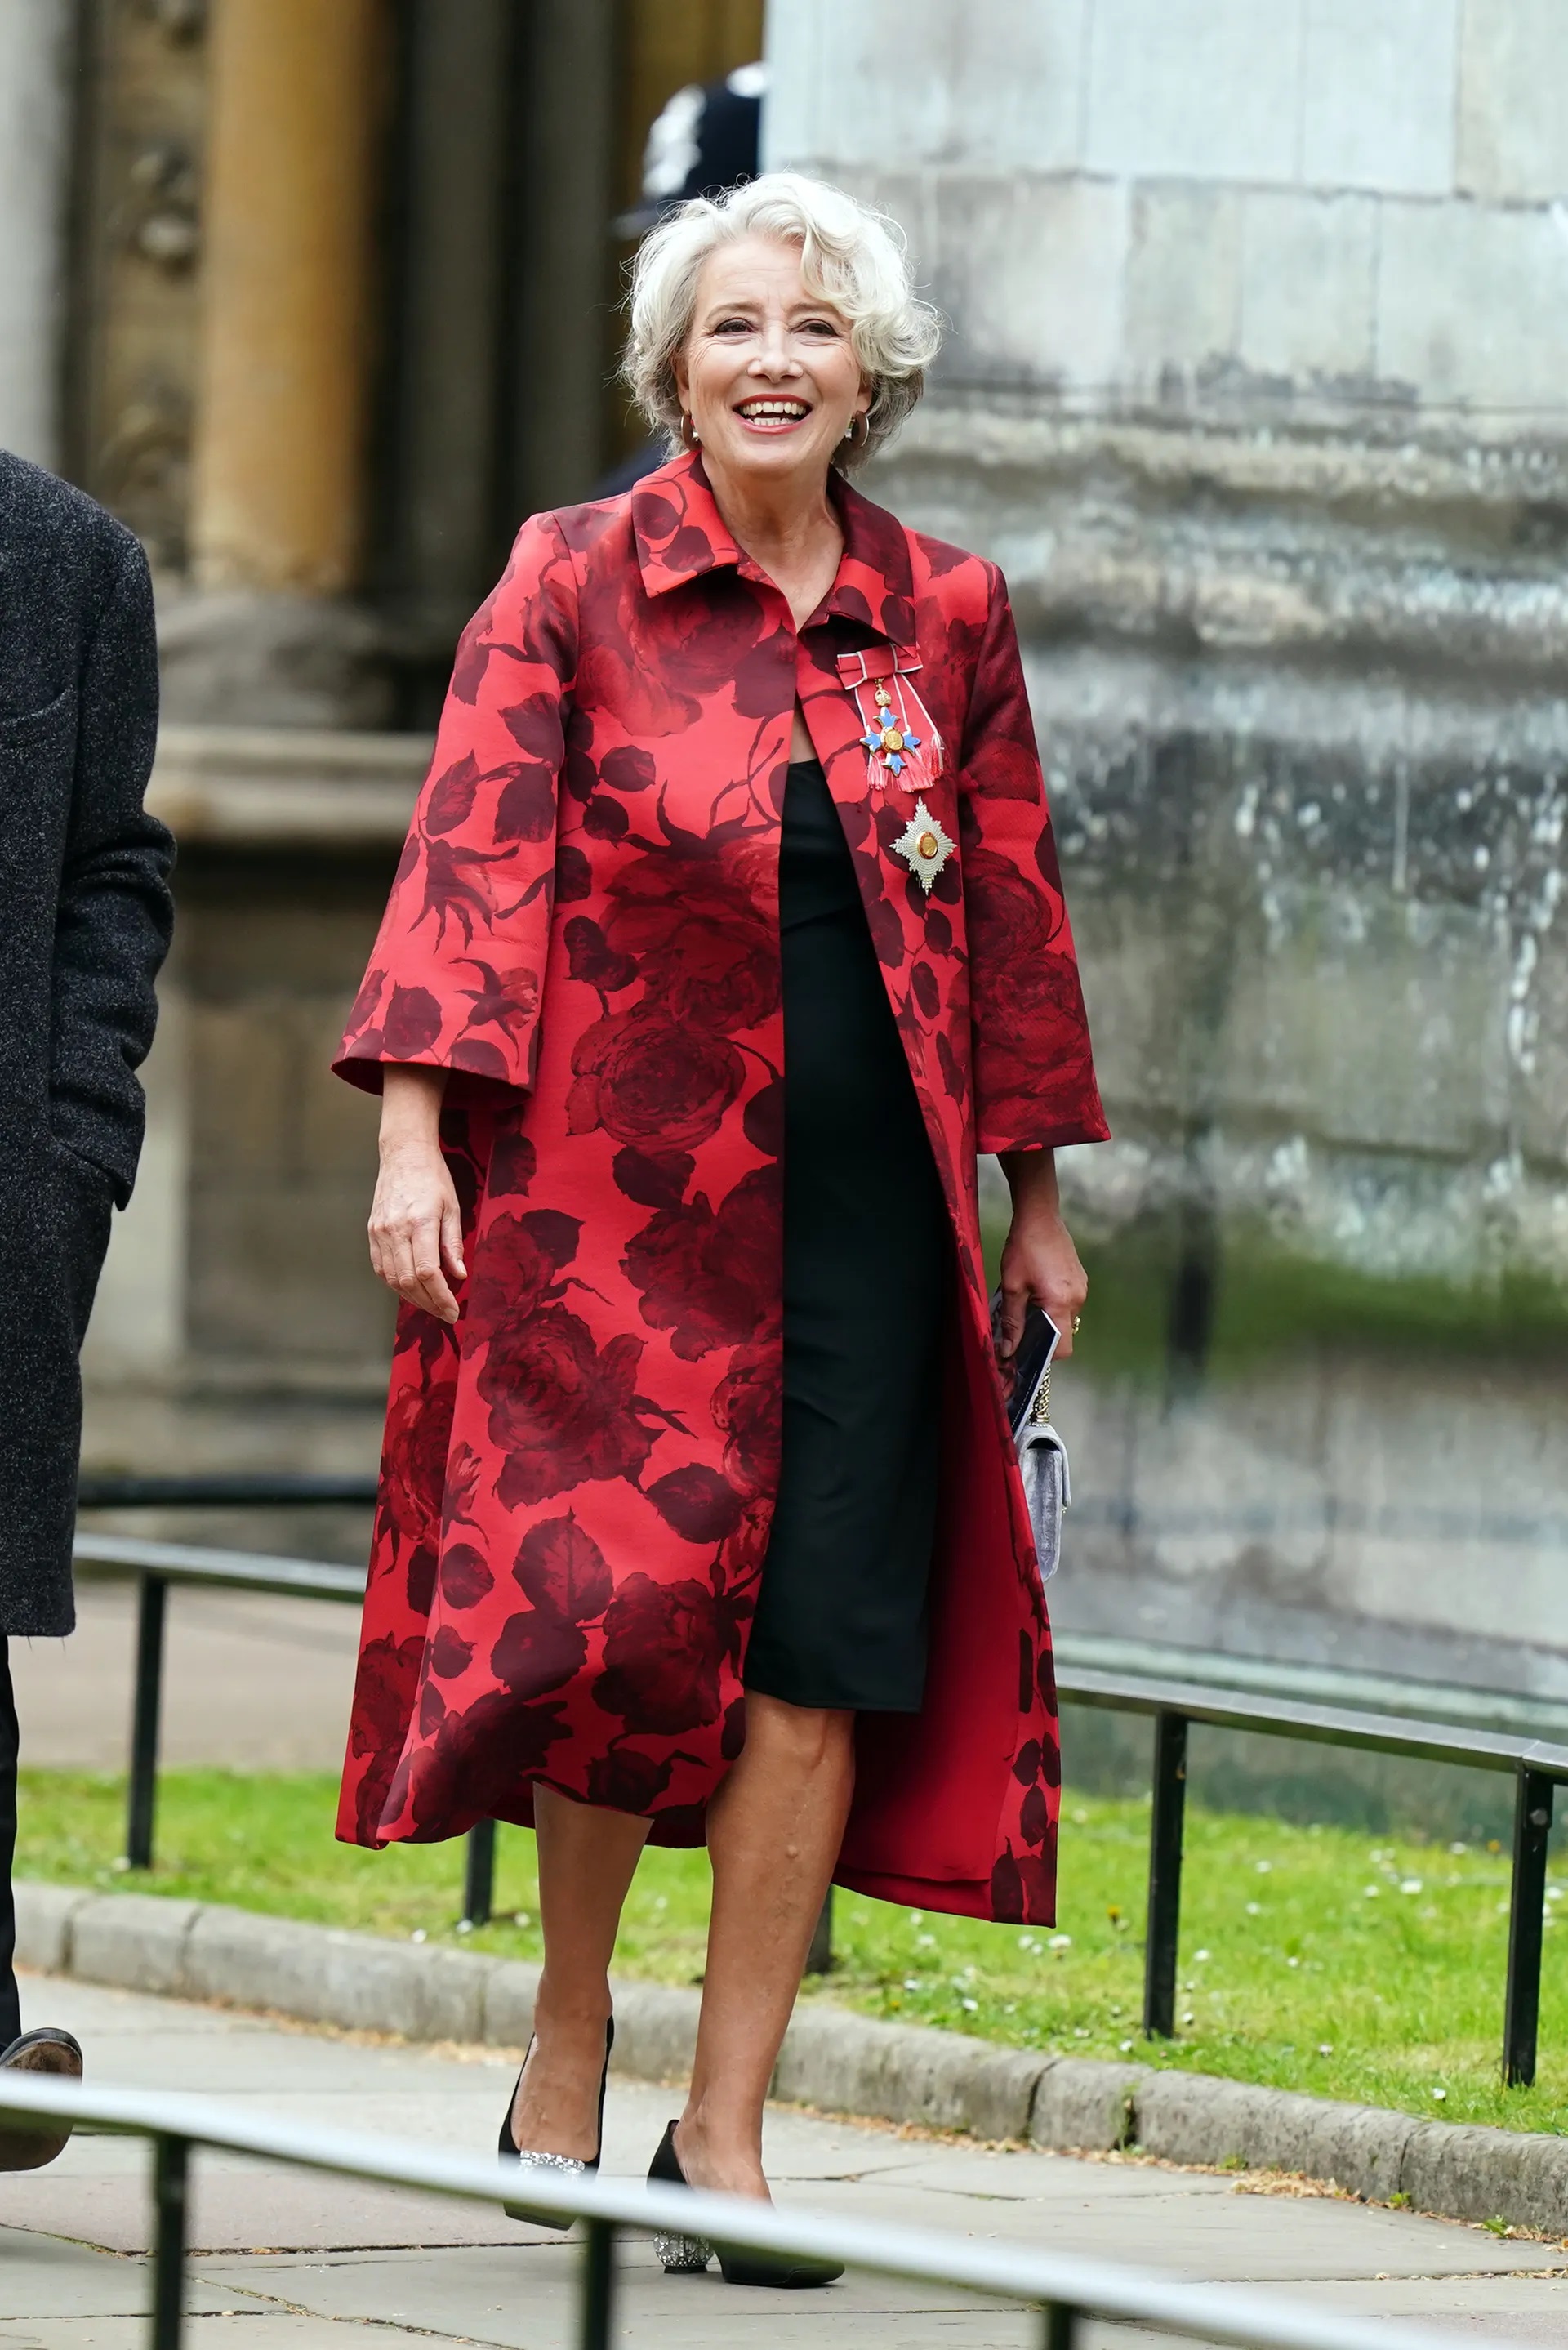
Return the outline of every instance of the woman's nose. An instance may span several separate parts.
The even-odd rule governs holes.
[[[773,378],[799,370],[799,361],[790,349],[788,338],[783,325],[764,326],[761,339],[761,348],[752,366]]]

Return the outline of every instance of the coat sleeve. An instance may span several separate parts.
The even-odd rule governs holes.
[[[565,703],[576,662],[577,611],[572,560],[554,520],[545,515],[524,525],[504,578],[461,639],[431,770],[420,795],[380,931],[334,1067],[349,1081],[376,1092],[385,1063],[441,1066],[462,1076],[524,1089],[532,1083],[553,898],[576,886],[566,863],[581,852],[556,844],[558,782],[563,760]]]
[[[1087,1022],[1012,616],[1002,574],[990,567],[990,594],[966,723],[960,778],[962,867],[971,981],[971,1046],[978,1150],[994,1152],[1106,1139],[1109,1133],[1096,1081]]]
[[[53,1132],[73,1153],[103,1170],[122,1205],[130,1193],[142,1138],[145,1104],[136,1071],[151,1044],[156,1015],[153,983],[169,945],[173,909],[166,879],[174,856],[171,835],[143,806],[157,733],[158,667],[151,591],[142,549],[130,533],[114,529],[104,595],[86,645],[80,675],[79,712],[70,816],[60,879],[53,951],[50,1113]]]

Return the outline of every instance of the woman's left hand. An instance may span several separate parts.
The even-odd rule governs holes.
[[[1077,1252],[1062,1217],[1052,1150],[1008,1153],[1001,1160],[1012,1192],[1013,1214],[1001,1259],[1002,1330],[999,1357],[1005,1368],[1019,1344],[1027,1307],[1032,1301],[1042,1307],[1058,1329],[1057,1360],[1073,1354],[1075,1326],[1086,1301],[1088,1283]]]

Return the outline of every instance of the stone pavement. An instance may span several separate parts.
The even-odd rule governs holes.
[[[162,1708],[161,1757],[166,1765],[223,1764],[234,1769],[337,1769],[341,1762],[358,1643],[358,1608],[348,1605],[213,1590],[175,1589],[170,1596]],[[136,1600],[132,1584],[81,1579],[78,1588],[78,1628],[68,1642],[14,1639],[9,1645],[26,1764],[123,1771],[129,1749]]]
[[[839,2212],[1162,2267],[1192,2278],[1276,2283],[1337,2307],[1433,2321],[1532,2343],[1568,2344],[1568,2254],[1554,2246],[1495,2241],[1482,2230],[1324,2199],[1248,2194],[1222,2176],[922,2139],[776,2109],[769,2117],[769,2165],[781,2199]],[[551,2350],[572,2344],[576,2246],[476,2208],[214,2156],[198,2157],[192,2236],[191,2350],[337,2350],[350,2326],[375,2324],[383,2341],[490,2343],[506,2350]],[[26,2022],[61,2022],[84,2040],[95,2080],[200,2091],[289,2116],[474,2150],[491,2146],[514,2067],[492,2054],[369,2043],[215,2010],[33,1976],[24,1982]],[[140,2350],[147,2289],[146,2151],[130,2140],[83,2137],[48,2170],[0,2178],[0,2350]],[[962,2295],[852,2278],[823,2295],[730,2290],[717,2277],[665,2279],[645,2244],[622,2252],[621,2339],[642,2350],[796,2345],[833,2326],[836,2350],[1012,2350],[1039,2339],[1035,2320]],[[670,2090],[616,2083],[608,2101],[607,2169],[639,2174],[676,2103]]]

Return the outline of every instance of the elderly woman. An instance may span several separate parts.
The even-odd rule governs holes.
[[[384,1097],[371,1258],[403,1303],[339,1833],[366,1845],[452,1837],[489,1815],[536,1828],[545,1958],[532,2044],[501,2135],[504,2153],[562,2168],[597,2161],[617,1921],[644,1841],[709,1848],[714,1893],[691,2095],[655,2160],[656,2176],[761,2197],[763,2104],[829,1880],[888,1900],[1007,1921],[1052,1922],[1059,1773],[1049,1634],[987,1311],[976,1201],[976,1150],[1001,1153],[1015,1208],[1003,1261],[1005,1358],[1033,1297],[1069,1336],[1087,1285],[1058,1209],[1053,1148],[1106,1135],[1010,607],[992,565],[908,530],[845,480],[912,408],[939,338],[889,224],[809,178],[770,173],[719,202],[691,202],[649,237],[637,263],[626,373],[673,453],[628,496],[533,518],[462,644],[434,757],[338,1067]]]

